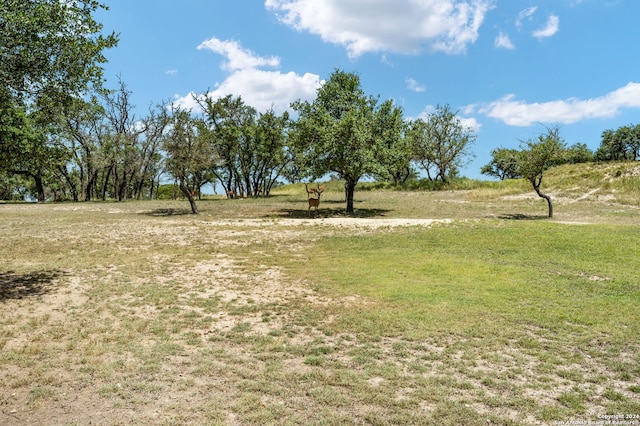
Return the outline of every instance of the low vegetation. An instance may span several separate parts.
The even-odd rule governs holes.
[[[0,424],[355,424],[512,425],[599,421],[607,416],[640,414],[640,293],[637,248],[640,237],[640,186],[636,163],[564,165],[545,174],[546,190],[554,199],[554,219],[546,219],[546,205],[525,182],[452,181],[449,191],[391,190],[364,183],[357,185],[354,217],[344,215],[344,185],[328,181],[316,217],[308,219],[306,190],[302,184],[274,188],[271,198],[235,199],[210,197],[198,202],[200,215],[192,215],[186,200],[31,204],[0,204],[0,363],[3,367],[0,395]]]

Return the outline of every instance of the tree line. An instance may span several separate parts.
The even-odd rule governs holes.
[[[104,6],[94,1],[61,2],[48,0],[6,1],[0,7],[0,48],[3,58],[0,70],[0,199],[71,200],[75,201],[144,199],[155,198],[162,182],[174,182],[190,203],[193,213],[197,213],[196,201],[203,186],[214,183],[221,186],[228,197],[267,196],[276,183],[318,179],[328,174],[345,182],[346,211],[353,214],[353,196],[356,185],[365,176],[399,185],[423,175],[426,179],[445,183],[456,177],[473,156],[472,147],[476,137],[472,129],[464,125],[450,105],[439,105],[423,118],[405,119],[402,109],[392,102],[364,93],[358,74],[335,69],[313,101],[297,101],[291,104],[291,113],[260,112],[234,95],[214,99],[206,93],[193,96],[198,107],[188,111],[165,101],[149,108],[143,116],[137,116],[127,85],[120,79],[117,89],[105,90],[101,65],[106,61],[102,51],[117,46],[117,35],[101,35],[102,27],[91,15]],[[537,140],[524,141],[519,150],[499,148],[492,152],[492,161],[482,168],[482,173],[500,178],[528,178],[540,196],[541,170],[560,163],[602,160],[637,160],[640,153],[640,125],[604,131],[600,148],[594,154],[582,143],[566,148],[555,126]]]
[[[161,103],[149,109],[145,116],[138,117],[131,102],[131,93],[121,80],[116,90],[101,90],[84,97],[73,97],[55,111],[38,109],[37,105],[13,105],[13,116],[19,118],[11,127],[3,124],[2,163],[0,167],[0,197],[16,199],[30,195],[39,200],[71,200],[75,201],[145,199],[154,198],[162,181],[173,180],[197,213],[195,201],[204,185],[215,183],[220,185],[229,197],[267,196],[276,183],[317,179],[328,174],[344,180],[348,213],[353,211],[353,191],[359,180],[365,175],[401,184],[417,175],[414,165],[421,167],[430,179],[445,182],[457,175],[470,153],[469,147],[475,138],[471,129],[465,128],[449,106],[440,106],[425,119],[406,120],[401,109],[390,100],[381,102],[375,97],[363,94],[358,74],[335,70],[314,101],[297,101],[291,105],[296,116],[293,120],[289,113],[258,112],[240,98],[231,95],[215,99],[206,93],[194,96],[198,108],[188,111],[167,103]]]
[[[560,136],[558,125],[547,129],[547,134],[538,139],[538,143],[546,137],[556,139],[559,144],[559,150],[550,165],[572,164],[592,162],[615,161],[636,161],[640,159],[640,125],[625,125],[615,130],[609,129],[602,132],[601,137],[601,144],[595,152],[591,151],[586,144],[578,143],[567,146]],[[502,147],[494,149],[491,153],[491,162],[481,167],[481,173],[501,180],[506,179],[523,178],[519,165],[522,161],[522,148],[533,141],[521,141],[521,149],[507,148]]]

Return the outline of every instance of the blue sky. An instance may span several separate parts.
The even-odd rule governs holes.
[[[359,74],[365,93],[393,100],[404,109],[405,118],[415,118],[432,111],[435,105],[449,104],[465,124],[473,128],[477,138],[473,148],[476,157],[462,172],[466,177],[481,178],[479,168],[490,160],[490,150],[499,147],[515,147],[545,131],[545,126],[559,125],[563,137],[569,145],[579,142],[597,150],[602,131],[640,122],[640,33],[637,22],[640,12],[639,0],[254,0],[102,0],[110,9],[96,15],[107,31],[121,34],[119,46],[105,53],[109,61],[105,68],[108,87],[116,88],[118,75],[126,83],[141,116],[151,104],[167,101],[193,107],[192,94],[208,91],[221,96],[233,94],[261,111],[272,107],[280,113],[295,99],[312,100],[320,84],[337,68]]]

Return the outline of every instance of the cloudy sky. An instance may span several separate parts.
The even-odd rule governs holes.
[[[192,94],[209,91],[219,96],[238,95],[260,111],[272,108],[284,112],[295,99],[312,100],[318,87],[336,69],[359,73],[365,93],[396,101],[409,119],[432,111],[435,105],[449,104],[476,133],[475,159],[462,173],[468,177],[480,178],[479,168],[489,161],[492,148],[515,147],[545,131],[545,126],[558,125],[567,144],[585,143],[592,149],[598,148],[602,131],[640,122],[640,33],[637,22],[640,12],[640,0],[301,0],[102,0],[110,8],[96,17],[108,30],[120,33],[120,46],[107,52],[106,78],[109,86],[115,88],[118,76],[126,83],[141,114],[151,105],[165,100],[192,106]]]

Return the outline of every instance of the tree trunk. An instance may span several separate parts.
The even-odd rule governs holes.
[[[350,178],[346,178],[345,183],[346,198],[347,208],[347,214],[354,215],[354,195],[355,187],[358,181],[357,179]]]
[[[59,166],[58,169],[61,173],[65,179],[70,189],[74,203],[79,201],[79,197],[76,184],[71,177],[68,172],[66,166]],[[81,180],[82,182],[82,177]]]
[[[36,190],[37,192],[37,199],[39,203],[41,203],[45,202],[45,198],[44,187],[42,179],[42,175],[39,173],[35,173],[33,177],[34,177]]]
[[[547,195],[540,192],[539,187],[534,185],[534,189],[538,195],[539,197],[543,198],[547,201],[548,205],[548,218],[552,218],[553,216],[553,210],[552,201],[551,197]]]
[[[110,166],[107,170],[104,180],[101,192],[101,197],[102,201],[106,201],[106,195],[110,178],[111,175],[113,170],[113,166]]]
[[[98,171],[94,171],[91,175],[88,175],[88,181],[85,194],[85,201],[91,201],[92,198],[95,192],[97,179],[98,179]]]
[[[545,198],[548,204],[548,217],[551,218],[553,217],[553,209],[551,197],[546,195],[542,195],[543,198]]]
[[[184,182],[180,181],[180,189],[182,193],[186,196],[189,201],[191,208],[192,213],[194,214],[198,214],[198,211],[196,203],[191,191],[189,189]]]
[[[153,176],[150,180],[150,186],[149,199],[152,200],[154,199],[154,193],[155,179]]]

